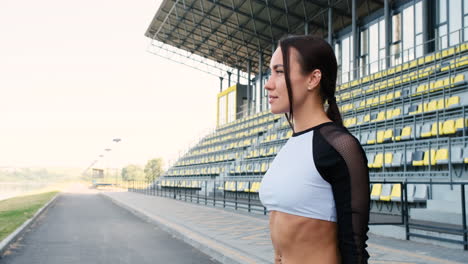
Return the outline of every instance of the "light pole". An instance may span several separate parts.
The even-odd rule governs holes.
[[[115,185],[118,186],[118,168],[116,164],[115,163],[116,167],[115,165],[116,172],[114,173],[116,173],[115,178]],[[114,137],[113,142],[115,142],[116,145],[118,143],[122,140],[119,138],[115,138]]]
[[[105,177],[107,178],[109,175],[109,155],[107,155],[107,164],[106,173]],[[112,150],[109,148],[103,149],[107,152],[109,152]]]

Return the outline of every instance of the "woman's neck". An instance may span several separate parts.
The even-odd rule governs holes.
[[[328,118],[322,104],[316,104],[310,104],[306,107],[302,107],[298,109],[294,109],[293,115],[294,127],[294,132],[299,132],[323,123],[333,121]]]

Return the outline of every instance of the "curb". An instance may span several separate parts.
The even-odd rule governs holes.
[[[43,211],[53,203],[60,194],[60,192],[59,191],[54,197],[35,213],[32,217],[27,220],[19,227],[12,233],[0,242],[0,258],[1,260],[2,256],[9,246],[11,244],[32,224]]]
[[[189,244],[195,248],[216,260],[224,264],[265,264],[269,263],[262,259],[260,259],[254,256],[250,256],[245,253],[224,244],[211,238],[206,237],[199,233],[177,224],[164,219],[158,216],[152,215],[142,210],[138,210],[119,201],[105,194],[101,193],[100,194],[111,201],[118,206],[129,211],[145,221],[156,225],[173,236]]]

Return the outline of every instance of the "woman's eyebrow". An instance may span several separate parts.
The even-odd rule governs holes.
[[[283,65],[281,64],[277,64],[273,66],[272,69],[274,70],[278,68],[279,67],[283,67]]]

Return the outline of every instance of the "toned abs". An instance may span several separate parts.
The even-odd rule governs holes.
[[[275,252],[275,264],[309,264],[317,263],[336,264],[340,263],[340,257],[337,239],[337,226],[336,222],[327,221],[294,215],[278,211],[270,211],[270,232],[271,238]]]

